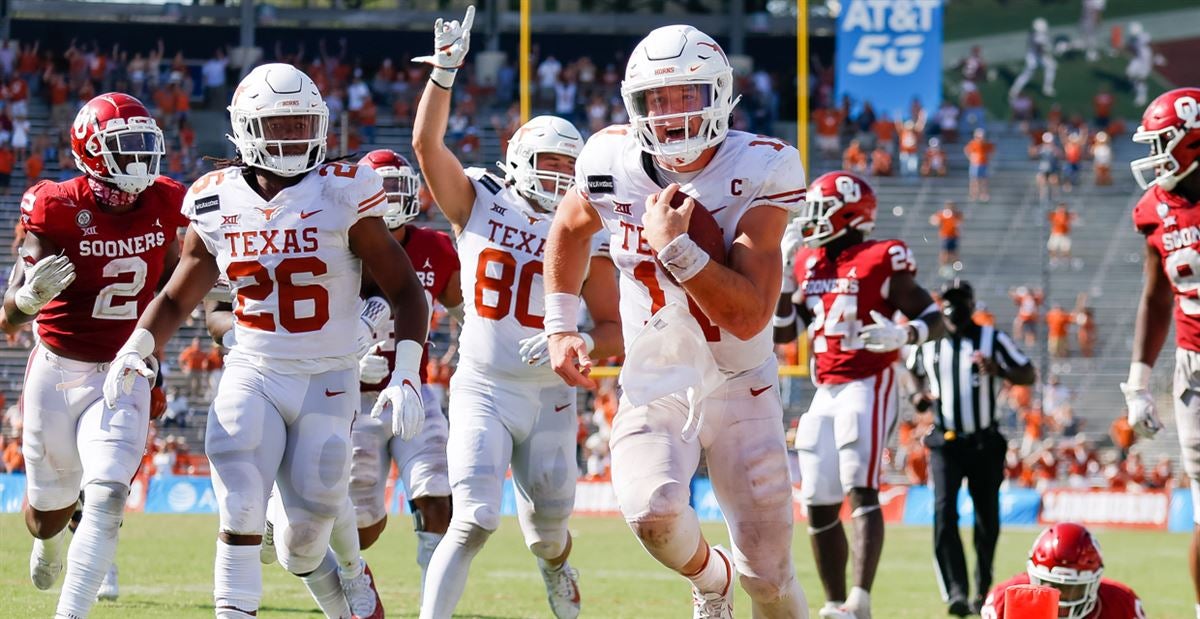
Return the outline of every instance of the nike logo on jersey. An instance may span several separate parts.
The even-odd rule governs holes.
[[[301,219],[306,219],[323,211],[323,209],[319,209],[311,212],[305,211],[301,211],[300,216]]]
[[[554,409],[555,413],[560,412],[570,407],[572,405],[568,404],[564,404],[566,405],[555,406]]]
[[[757,389],[753,388],[750,389],[750,394],[751,392],[752,397],[757,397],[768,390],[773,386],[769,385]]]
[[[345,393],[345,391],[332,391],[327,388],[325,391],[325,397],[334,397]]]

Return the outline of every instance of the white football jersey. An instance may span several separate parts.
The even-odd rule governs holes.
[[[717,364],[724,373],[736,373],[759,367],[773,352],[771,325],[749,340],[743,341],[712,323],[680,286],[670,281],[656,264],[655,253],[642,236],[642,222],[647,197],[662,190],[671,181],[660,179],[651,157],[643,152],[634,133],[625,125],[617,125],[590,136],[576,164],[577,188],[597,211],[609,235],[610,253],[620,273],[620,310],[626,347],[633,341],[651,315],[670,301],[687,306],[705,334]],[[723,231],[726,247],[731,247],[742,215],[760,205],[796,211],[803,206],[806,187],[805,173],[797,150],[782,140],[731,130],[711,161],[680,189],[698,200],[713,216]]]
[[[537,380],[558,380],[557,376],[549,366],[531,367],[520,360],[519,341],[543,331],[545,289],[543,275],[543,257],[553,215],[536,211],[513,188],[482,168],[470,168],[465,171],[474,186],[476,195],[470,216],[457,240],[465,321],[460,338],[460,362],[505,378]],[[607,255],[607,240],[602,233],[593,238],[592,255]]]
[[[273,369],[284,372],[324,371],[354,366],[355,340],[362,263],[349,247],[349,229],[362,217],[382,217],[387,205],[381,179],[374,170],[348,163],[327,163],[308,173],[299,183],[283,190],[269,203],[251,188],[243,176],[244,168],[230,167],[199,178],[186,194],[183,211],[228,280],[234,297],[235,335],[237,343],[231,353],[269,358]]]

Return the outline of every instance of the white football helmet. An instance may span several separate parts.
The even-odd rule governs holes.
[[[728,133],[730,116],[738,100],[733,97],[733,71],[722,49],[711,37],[691,26],[673,25],[655,29],[637,45],[631,54],[621,86],[621,92],[631,123],[644,151],[675,165],[686,165],[694,161],[707,149],[721,143]],[[648,99],[654,90],[669,86],[696,86],[692,101],[668,102],[664,96],[657,105],[674,105],[679,108],[695,108],[673,113],[656,112],[653,98]],[[698,118],[701,124],[693,131],[692,121]],[[664,137],[660,140],[656,128],[663,131]]]
[[[228,107],[233,134],[227,137],[233,142],[245,164],[287,177],[299,175],[315,168],[325,160],[329,111],[314,82],[300,70],[288,64],[272,63],[256,67],[239,84]]]
[[[526,198],[534,201],[542,208],[548,211],[554,210],[563,197],[575,184],[574,174],[537,169],[537,157],[543,154],[558,154],[577,159],[583,147],[583,138],[573,124],[559,117],[545,115],[533,118],[518,129],[508,144],[505,161],[497,163],[519,194]],[[548,191],[541,181],[548,181],[554,189]]]

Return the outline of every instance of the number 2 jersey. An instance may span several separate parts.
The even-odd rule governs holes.
[[[355,360],[361,263],[349,246],[349,229],[363,217],[381,217],[387,205],[381,177],[372,169],[345,163],[327,163],[307,173],[300,182],[281,191],[270,201],[265,200],[247,183],[248,168],[230,167],[210,173],[193,183],[184,202],[184,213],[229,282],[234,299],[236,345],[230,354],[269,358],[272,368],[285,373],[313,373],[353,367]]]
[[[82,361],[101,362],[111,361],[134,329],[138,318],[154,296],[170,246],[177,242],[177,230],[188,223],[180,211],[185,189],[179,182],[159,176],[152,185],[139,194],[133,210],[120,214],[104,213],[97,204],[86,177],[81,176],[61,183],[41,181],[28,190],[21,201],[22,221],[25,229],[62,250],[76,268],[76,280],[42,308],[37,317],[38,336],[46,344],[70,358]]]
[[[1146,237],[1147,241],[1161,256],[1164,272],[1171,284],[1175,294],[1174,316],[1177,347],[1200,353],[1200,250],[1200,204],[1192,204],[1185,199],[1156,186],[1145,192],[1134,208],[1132,215],[1134,227]]]
[[[495,376],[525,380],[559,380],[549,366],[533,367],[520,360],[519,341],[543,332],[545,290],[543,276],[543,257],[553,214],[536,212],[524,198],[498,178],[480,168],[470,168],[465,171],[477,194],[470,215],[457,240],[458,251],[462,266],[461,279],[465,318],[460,338],[460,361]],[[602,234],[592,240],[591,256],[606,256],[608,247]]]
[[[890,318],[898,310],[887,299],[892,275],[896,273],[917,273],[911,252],[902,241],[894,240],[869,240],[846,248],[832,259],[825,247],[801,248],[795,258],[795,276],[799,286],[792,300],[808,309],[809,318],[807,327],[815,360],[814,384],[823,385],[841,384],[875,375],[895,362],[899,352],[876,353],[866,350],[858,334],[873,310]]]
[[[655,253],[642,236],[646,197],[661,191],[670,181],[661,177],[651,157],[643,152],[634,133],[626,125],[617,125],[590,136],[576,163],[576,186],[599,215],[608,234],[611,254],[620,274],[620,308],[625,346],[629,346],[651,316],[671,301],[687,306],[703,331],[719,369],[730,374],[757,368],[774,354],[770,324],[746,342],[713,324],[679,285],[668,279],[655,262]],[[710,162],[681,187],[681,191],[695,198],[711,213],[722,230],[727,249],[736,237],[739,220],[750,210],[763,205],[790,210],[803,206],[807,180],[797,151],[787,143],[771,138],[730,130]]]

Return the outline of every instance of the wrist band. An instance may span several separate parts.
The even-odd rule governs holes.
[[[1149,365],[1141,362],[1131,362],[1127,385],[1139,389],[1148,389],[1153,368]]]
[[[785,294],[790,295],[798,289],[798,283],[792,274],[785,271],[782,279],[781,294]]]
[[[143,359],[152,356],[155,348],[155,341],[151,332],[144,328],[136,328],[117,355],[119,355],[129,352],[133,352]]]
[[[578,318],[580,307],[580,298],[576,295],[565,293],[548,293],[545,298],[544,332],[548,335],[566,332],[578,332]]]
[[[590,353],[595,349],[595,345],[594,338],[590,334],[583,332],[579,333],[580,337],[584,340],[586,347],[588,353]]]
[[[919,345],[927,340],[929,333],[929,328],[927,323],[923,320],[918,319],[911,322],[907,325],[913,330],[911,331],[908,343],[910,344]]]
[[[435,85],[446,90],[450,90],[456,77],[457,69],[449,69],[438,67],[434,67],[430,75],[430,81]]]
[[[425,349],[423,345],[413,340],[398,340],[395,344],[395,369],[393,375],[397,372],[415,373],[419,374],[421,365],[421,361]]]
[[[709,255],[703,250],[685,233],[678,236],[665,246],[658,254],[658,259],[679,283],[685,282],[696,276],[710,261]]]
[[[794,305],[792,306],[787,316],[772,315],[772,326],[776,328],[783,328],[791,326],[796,322],[797,316]]]

